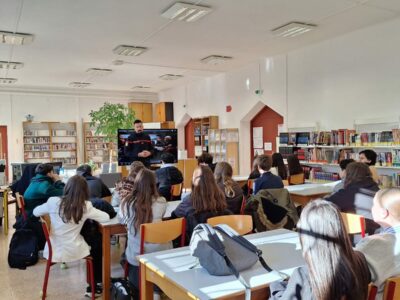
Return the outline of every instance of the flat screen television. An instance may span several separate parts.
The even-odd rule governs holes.
[[[145,134],[149,135],[153,149],[153,154],[150,158],[150,164],[157,164],[161,163],[161,155],[167,152],[172,154],[177,162],[177,129],[144,129]],[[118,165],[120,166],[129,165],[133,162],[132,159],[124,154],[125,144],[130,134],[134,133],[134,129],[118,129]]]

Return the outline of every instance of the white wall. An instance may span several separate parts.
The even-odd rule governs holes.
[[[248,173],[250,151],[248,119],[250,110],[260,101],[280,113],[285,118],[285,127],[306,127],[319,124],[321,129],[352,128],[355,119],[389,118],[400,115],[400,83],[399,79],[400,61],[400,18],[366,28],[283,55],[260,60],[239,70],[218,75],[181,87],[160,92],[160,99],[175,102],[175,116],[177,121],[185,112],[193,117],[215,114],[220,115],[220,128],[233,127],[239,128],[241,132],[240,168],[242,174]],[[253,92],[259,87],[259,81],[264,92],[260,97]],[[232,113],[225,113],[225,105],[233,105]],[[249,78],[250,86],[245,85]]]
[[[142,95],[125,97],[115,96],[90,96],[89,94],[85,96],[70,95],[63,93],[58,94],[52,93],[30,93],[26,92],[22,93],[18,92],[2,92],[0,95],[0,125],[6,125],[8,133],[8,148],[9,162],[23,162],[24,158],[23,153],[23,137],[22,122],[26,120],[25,117],[28,114],[34,115],[34,122],[50,121],[59,122],[77,122],[78,146],[78,162],[83,162],[82,123],[90,121],[89,114],[90,110],[95,110],[102,106],[105,102],[126,104],[135,101],[154,102],[158,101],[157,94],[150,94],[145,97]]]

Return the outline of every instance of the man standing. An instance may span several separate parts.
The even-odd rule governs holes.
[[[378,287],[378,295],[377,299],[382,299],[385,280],[391,277],[400,275],[400,188],[391,188],[384,190],[380,190],[374,197],[372,209],[372,215],[375,222],[381,225],[384,229],[381,234],[376,234],[365,238],[357,244],[356,249],[364,254],[370,269],[372,282]]]
[[[146,167],[150,167],[150,158],[153,153],[153,148],[150,137],[146,134],[143,133],[143,124],[141,120],[135,120],[134,124],[134,128],[135,132],[130,134],[125,144],[124,154],[132,161],[130,162],[137,161],[141,161]]]

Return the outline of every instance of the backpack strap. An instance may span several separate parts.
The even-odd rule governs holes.
[[[253,244],[243,237],[239,235],[237,235],[233,232],[227,228],[223,228],[218,225],[214,228],[218,231],[224,233],[234,240],[235,241],[250,251],[257,254],[257,255],[262,266],[269,272],[273,271],[273,270],[265,261],[262,256],[262,251],[259,249]]]
[[[232,263],[225,251],[225,247],[217,235],[217,234],[213,227],[208,224],[203,223],[198,225],[206,232],[209,239],[209,245],[219,254],[223,257],[227,265],[233,274],[242,284],[245,288],[245,300],[250,300],[251,298],[251,289],[247,282],[244,279]],[[218,230],[217,226],[216,229]]]

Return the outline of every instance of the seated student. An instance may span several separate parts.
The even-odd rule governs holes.
[[[359,161],[363,163],[365,163],[369,166],[372,176],[373,180],[378,183],[379,183],[379,176],[375,167],[377,156],[376,152],[370,149],[365,149],[367,150],[360,151],[359,154]]]
[[[139,172],[140,171],[145,168],[145,165],[140,161],[134,161],[130,166],[130,171],[127,177],[122,179],[121,181],[117,182],[116,187],[113,193],[112,198],[111,204],[114,206],[119,206],[122,199],[131,194],[133,190],[134,182],[136,177]]]
[[[93,259],[94,273],[95,281],[96,285],[95,290],[96,295],[100,295],[102,292],[101,284],[102,280],[102,258],[101,245],[88,245],[80,234],[80,232],[86,220],[91,219],[100,222],[105,222],[110,219],[108,214],[93,207],[89,199],[88,185],[85,179],[79,175],[75,175],[69,179],[65,188],[65,194],[61,197],[50,197],[47,202],[35,208],[33,214],[38,217],[48,214],[50,216],[51,224],[50,238],[53,252],[52,262],[71,262],[85,257],[91,255]],[[89,286],[86,291],[85,295],[90,297],[93,289]],[[46,245],[43,256],[48,259],[48,245]]]
[[[177,184],[183,183],[183,177],[181,171],[175,167],[174,162],[175,159],[173,155],[169,153],[164,153],[161,155],[162,165],[155,173],[157,185],[160,195],[164,197],[168,202],[171,198],[171,186]],[[171,200],[177,200],[181,198],[179,197],[176,199]]]
[[[212,171],[213,173],[214,171],[216,163],[215,165],[213,162],[213,156],[207,152],[203,152],[197,159],[199,165],[209,166]]]
[[[192,182],[192,193],[185,197],[172,214],[172,217],[186,217],[186,226],[187,242],[189,242],[194,228],[200,223],[206,223],[208,218],[223,215],[227,215],[232,214],[227,208],[225,196],[221,189],[219,188],[209,167],[200,165],[194,170]]]
[[[61,196],[63,193],[65,184],[61,180],[59,176],[53,171],[53,166],[50,164],[39,164],[35,170],[36,175],[31,180],[31,182],[24,194],[25,206],[25,210],[28,216],[31,217],[34,208],[46,202],[49,197],[56,196]]]
[[[281,177],[282,180],[287,180],[287,171],[282,155],[279,153],[274,153],[272,156],[272,164],[271,173],[277,176]]]
[[[134,181],[133,193],[122,199],[118,214],[122,224],[126,224],[128,233],[127,247],[125,252],[127,261],[129,262],[129,280],[131,284],[136,290],[134,295],[138,296],[139,292],[139,263],[136,257],[140,254],[140,225],[144,223],[149,223],[161,221],[167,207],[167,203],[164,197],[160,197],[157,190],[155,176],[153,172],[144,167],[137,175]],[[172,248],[172,243],[162,244],[155,244],[145,243],[145,250],[146,253],[164,250]]]
[[[79,166],[76,171],[77,171],[77,174],[83,176],[86,180],[88,184],[90,198],[102,198],[106,197],[111,196],[111,193],[109,189],[103,182],[100,178],[93,176],[92,175],[92,170],[90,166],[86,164]]]
[[[16,181],[12,184],[11,189],[14,195],[18,192],[20,195],[24,195],[24,194],[30,183],[32,178],[36,175],[35,172],[37,165],[40,165],[37,163],[30,163],[25,166],[24,170],[20,179]]]
[[[304,172],[303,168],[301,166],[299,159],[294,155],[289,155],[287,158],[288,168],[289,176],[300,174],[303,174]]]
[[[346,168],[346,175],[344,184],[344,188],[335,193],[334,193],[327,197],[325,199],[330,201],[337,205],[342,212],[347,212],[356,213],[356,207],[355,202],[356,194],[362,193],[362,190],[368,190],[372,192],[375,192],[379,190],[379,188],[377,184],[372,178],[370,170],[366,164],[358,162],[353,162],[348,164]]]
[[[333,193],[334,193],[344,188],[344,183],[346,175],[346,169],[347,165],[353,162],[356,162],[352,159],[344,159],[339,162],[340,170],[339,175],[341,179],[341,181],[336,184],[333,189]]]
[[[214,172],[214,176],[218,186],[224,192],[226,201],[229,209],[233,214],[240,214],[241,207],[243,199],[243,193],[242,189],[239,184],[232,179],[233,170],[230,164],[226,162],[218,162]]]
[[[385,229],[379,234],[369,236],[363,239],[356,245],[356,249],[364,254],[368,263],[372,278],[372,282],[378,287],[378,294],[377,299],[382,299],[382,294],[385,282],[389,277],[400,275],[400,188],[391,188],[383,190],[377,192],[373,200],[372,215],[375,222],[381,225]]]
[[[260,177],[261,175],[258,169],[258,160],[259,156],[256,156],[253,161],[252,170],[252,171],[249,176],[248,179],[256,179]]]
[[[257,159],[258,169],[261,175],[260,178],[259,178],[254,181],[254,194],[257,194],[259,190],[264,189],[269,189],[284,188],[284,186],[282,180],[279,176],[274,175],[270,172],[272,161],[271,162],[271,157],[266,155],[260,155]]]
[[[288,281],[274,282],[270,284],[271,299],[288,299],[303,299],[311,300],[324,299],[341,300],[345,299],[360,300],[367,299],[370,274],[366,260],[362,253],[354,251],[351,244],[339,211],[336,206],[325,200],[314,200],[304,208],[297,226],[300,237],[302,252],[306,265],[295,269]]]

